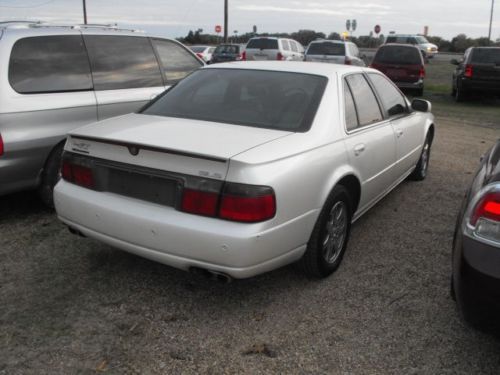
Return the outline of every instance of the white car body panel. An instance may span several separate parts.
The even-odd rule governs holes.
[[[104,121],[78,129],[70,134],[65,149],[77,153],[83,139],[89,155],[107,160],[196,176],[205,171],[211,178],[232,182],[273,187],[276,198],[276,215],[267,221],[250,224],[233,222],[181,212],[176,209],[116,194],[86,189],[62,180],[55,188],[55,204],[59,218],[68,225],[86,235],[127,251],[185,270],[196,267],[224,273],[236,278],[250,277],[298,260],[303,254],[319,213],[331,190],[344,176],[354,176],[361,184],[361,197],[353,218],[353,222],[411,173],[419,157],[426,135],[434,121],[431,113],[414,112],[404,117],[410,121],[386,120],[351,133],[345,130],[341,81],[346,74],[363,72],[378,73],[373,69],[319,63],[245,62],[216,64],[203,69],[254,69],[299,72],[326,76],[329,80],[310,130],[300,133],[164,117],[134,114]],[[145,145],[150,147],[133,157],[124,144]],[[364,151],[356,155],[355,148],[364,143]],[[398,129],[404,131],[400,137],[395,134]]]

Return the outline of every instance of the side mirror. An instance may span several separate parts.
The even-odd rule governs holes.
[[[413,99],[411,103],[411,108],[416,111],[423,112],[430,112],[432,108],[432,106],[430,102],[426,100],[420,99]]]
[[[458,60],[457,59],[454,59],[450,60],[450,63],[454,65],[458,65],[460,64]]]

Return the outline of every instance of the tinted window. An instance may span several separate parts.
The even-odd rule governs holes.
[[[165,81],[169,84],[177,82],[193,71],[201,67],[203,64],[198,60],[187,50],[177,43],[165,40],[157,39],[153,39],[152,42],[158,54],[165,76]]]
[[[379,74],[369,74],[370,79],[379,95],[379,96],[386,111],[388,116],[392,116],[399,115],[403,113],[407,113],[407,106],[405,98],[403,96],[394,86],[388,79],[383,76]]]
[[[500,63],[500,48],[482,48],[480,49],[474,49],[472,53],[471,62],[474,63],[497,64],[498,66]]]
[[[274,129],[303,132],[309,129],[313,120],[327,82],[327,78],[313,75],[284,72],[276,72],[240,69],[202,69],[187,77],[144,110],[144,114],[184,118]]]
[[[344,87],[344,93],[345,111],[345,115],[346,129],[349,131],[354,129],[358,127],[358,120],[355,106],[351,91],[350,91],[349,87],[345,82]]]
[[[291,48],[293,52],[299,52],[299,49],[296,43],[292,41],[290,41]]]
[[[140,37],[108,36],[83,36],[88,50],[91,63],[95,89],[100,90],[126,89],[131,88],[162,86],[163,84],[158,64],[150,42],[148,38]]]
[[[287,40],[283,40],[281,41],[282,43],[283,49],[287,51],[290,51],[290,44]]]
[[[382,116],[377,101],[371,88],[362,74],[355,74],[353,75],[349,75],[346,79],[353,95],[357,110],[360,126],[371,124],[382,120]]]
[[[258,38],[260,39],[252,39],[248,42],[247,47],[247,49],[263,49],[261,50],[270,49],[278,49],[278,40],[276,39]]]
[[[384,46],[380,47],[375,56],[373,62],[376,63],[388,64],[409,65],[419,65],[423,64],[421,54],[417,48],[408,46],[409,47],[401,46]]]
[[[397,39],[396,37],[392,36],[391,37],[387,37],[386,43],[395,43]]]
[[[321,42],[323,43],[311,43],[308,49],[307,54],[314,55],[332,55],[336,56],[338,55],[342,56],[345,55],[345,44],[340,43]]]
[[[240,46],[236,45],[219,45],[216,49],[214,53],[217,54],[221,54],[225,53],[228,54],[238,54]]]
[[[33,37],[22,39],[16,42],[12,49],[9,70],[9,82],[18,93],[57,92],[87,90],[93,89],[87,54],[81,36],[55,36]]]

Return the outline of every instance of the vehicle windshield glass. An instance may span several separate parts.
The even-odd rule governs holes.
[[[204,52],[204,50],[208,47],[193,46],[189,48],[195,53],[200,53]]]
[[[482,48],[480,49],[474,49],[472,54],[471,63],[478,63],[493,64],[500,65],[500,48]]]
[[[260,39],[252,39],[248,42],[247,49],[264,49],[262,50],[269,49],[278,49],[278,40],[276,39],[258,38]]]
[[[226,53],[227,54],[238,54],[239,52],[239,46],[233,45],[221,45],[216,48],[215,53],[218,54]]]
[[[345,45],[341,43],[336,43],[325,42],[321,43],[311,43],[306,54],[311,55],[328,55],[341,56],[345,55]]]
[[[419,50],[415,47],[395,46],[388,46],[386,47],[381,47],[377,52],[374,58],[373,62],[378,63],[392,64],[411,65],[420,65],[422,62]]]
[[[416,36],[415,38],[419,44],[422,44],[429,43],[429,42],[425,37],[421,36]]]
[[[242,69],[202,69],[190,75],[145,108],[141,113],[149,115],[183,118],[297,132],[304,132],[309,130],[327,83],[327,77],[308,74],[285,72]]]

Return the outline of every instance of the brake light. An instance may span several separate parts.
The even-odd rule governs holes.
[[[274,191],[269,187],[227,183],[224,189],[222,196],[219,214],[220,218],[233,221],[246,222],[257,222],[267,220],[275,216],[276,210],[276,205]]]
[[[347,57],[345,57],[345,65],[352,65],[352,60]]]
[[[1,134],[0,135],[0,155],[1,157],[4,153],[4,145],[3,140]]]
[[[426,74],[424,66],[421,66],[419,73],[419,77],[422,79],[426,78],[425,77],[425,73]]]
[[[87,167],[75,164],[73,164],[66,160],[64,160],[61,167],[61,175],[63,179],[67,181],[86,188],[94,188],[95,185],[92,170]]]
[[[201,60],[203,57],[201,53],[200,53],[196,53],[196,56],[200,58]]]
[[[471,216],[470,223],[474,227],[480,218],[484,218],[495,221],[500,222],[500,193],[488,193],[478,202]]]
[[[246,61],[246,51],[242,52],[240,56],[241,56],[241,60],[244,61]]]
[[[201,215],[206,216],[215,216],[217,211],[218,195],[217,193],[188,189],[184,189],[181,207],[182,211],[189,213]]]
[[[465,67],[465,69],[464,76],[468,78],[472,78],[473,74],[473,66],[469,64],[468,63]]]
[[[284,60],[284,56],[280,53],[282,52],[278,52],[277,55],[277,60],[281,61]]]

